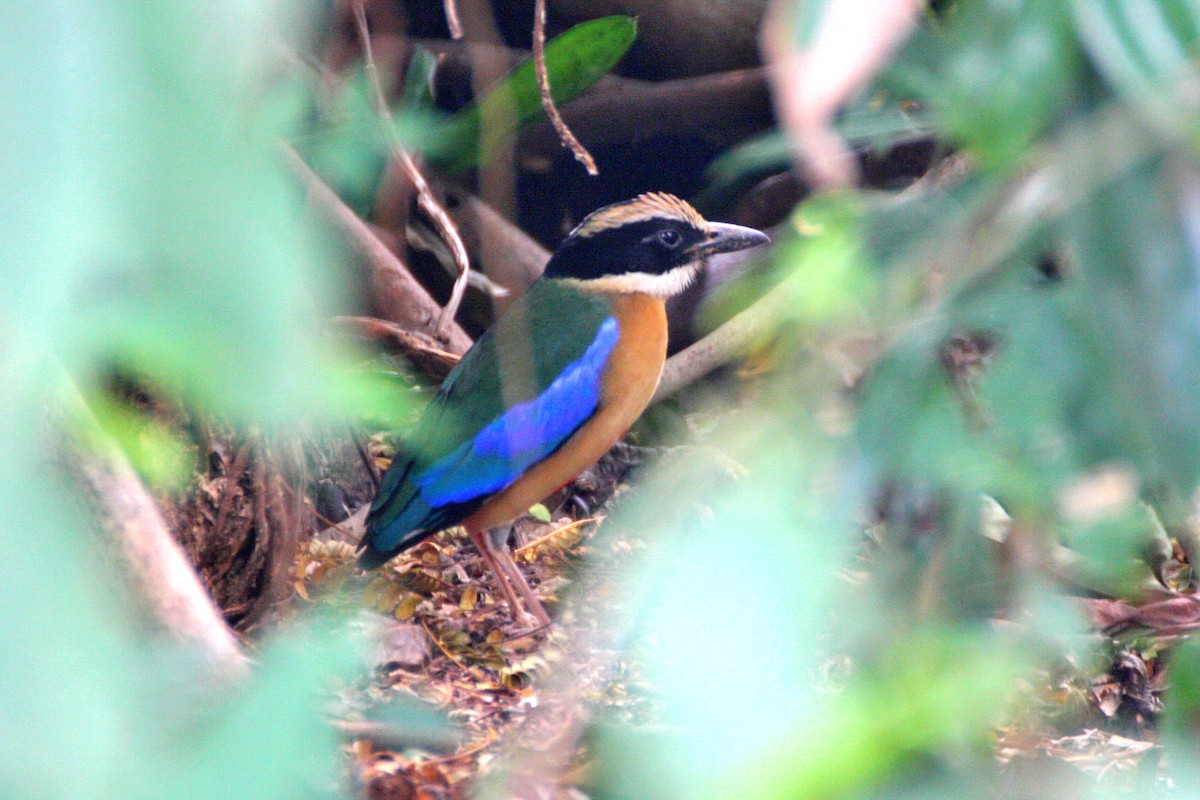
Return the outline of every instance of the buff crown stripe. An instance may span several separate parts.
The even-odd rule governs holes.
[[[658,218],[676,219],[700,230],[707,229],[707,221],[687,202],[671,194],[658,192],[642,194],[632,200],[608,206],[591,213],[571,232],[570,236],[589,237],[601,231],[611,229],[642,220]]]

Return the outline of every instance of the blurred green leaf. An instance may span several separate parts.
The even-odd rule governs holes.
[[[1118,94],[1145,113],[1145,118],[1173,137],[1185,136],[1195,148],[1200,128],[1194,97],[1200,77],[1196,59],[1200,56],[1200,7],[1192,0],[1155,0],[1134,4],[1113,0],[1073,0],[1068,5],[1077,32],[1089,58]]]
[[[1200,440],[1200,321],[1194,300],[1200,290],[1196,231],[1200,230],[1200,179],[1194,167],[1172,160],[1154,160],[1128,173],[1122,180],[1103,189],[1070,220],[1071,244],[1080,264],[1076,316],[1088,391],[1081,422],[1089,426],[1090,440],[1097,442],[1096,460],[1128,460],[1151,482],[1175,485],[1188,494],[1200,479],[1200,454],[1190,443]]]
[[[907,109],[902,103],[887,103],[865,102],[851,108],[838,117],[834,128],[851,147],[882,151],[900,142],[933,133],[932,116],[920,110]],[[707,173],[711,185],[706,191],[712,193],[727,190],[731,185],[748,177],[784,171],[792,165],[792,152],[785,135],[779,131],[771,131],[734,146],[712,162]]]
[[[810,440],[802,451],[802,439],[779,418],[765,414],[730,429],[724,439],[735,451],[755,454],[750,476],[731,481],[727,463],[698,450],[660,470],[639,488],[638,498],[620,508],[617,520],[607,522],[601,536],[611,536],[625,521],[636,521],[635,531],[653,542],[651,553],[628,583],[630,611],[618,628],[618,636],[637,636],[636,658],[646,661],[667,732],[650,736],[634,730],[612,730],[605,741],[605,789],[618,797],[704,797],[724,779],[807,720],[820,702],[812,689],[824,654],[820,643],[836,594],[836,568],[851,546],[848,503],[821,480],[829,453]],[[776,406],[789,425],[805,428],[811,424],[800,410]],[[673,498],[665,508],[660,498]]]
[[[1189,636],[1173,653],[1169,671],[1169,690],[1166,695],[1161,737],[1163,747],[1172,764],[1171,777],[1187,795],[1194,796],[1200,792],[1200,759],[1197,755],[1200,736],[1200,640]]]
[[[1063,8],[1056,0],[1027,0],[1015,3],[1004,0],[963,0],[954,4],[940,27],[928,25],[916,32],[887,76],[884,83],[898,82],[903,94],[913,93],[928,102],[937,114],[938,127],[979,156],[986,167],[1004,168],[1023,156],[1034,139],[1049,130],[1071,99],[1080,66],[1078,49]]]
[[[333,797],[340,795],[331,779],[337,768],[337,741],[333,730],[324,717],[322,705],[334,675],[348,676],[358,661],[358,643],[343,634],[326,631],[292,635],[267,647],[255,678],[214,715],[211,711],[202,733],[183,729],[182,747],[164,741],[159,743],[167,759],[146,775],[145,797],[208,798],[235,795],[242,798]]]
[[[932,630],[923,630],[889,655],[885,662],[852,677],[820,717],[800,727],[773,748],[758,767],[753,766],[725,784],[723,791],[759,798],[838,798],[858,795],[903,772],[905,767],[916,768],[931,754],[946,747],[957,750],[985,746],[1003,710],[1003,699],[1024,661],[1011,645],[983,632]],[[730,797],[720,789],[707,796]]]
[[[181,488],[191,477],[195,461],[195,448],[161,419],[139,411],[106,393],[96,392],[87,401],[87,407],[93,415],[100,434],[120,448],[144,480],[153,488],[161,491]]]
[[[304,201],[278,155],[278,139],[297,125],[295,96],[267,99],[272,68],[265,45],[294,35],[276,4],[251,2],[225,6],[69,2],[11,8],[0,36],[0,91],[6,111],[0,126],[6,180],[0,183],[0,237],[9,256],[0,265],[5,287],[0,306],[5,328],[0,389],[0,553],[6,575],[0,586],[5,645],[0,651],[0,795],[16,797],[294,797],[332,794],[336,745],[321,717],[329,679],[338,673],[327,652],[303,637],[285,658],[266,656],[246,694],[218,684],[196,653],[168,660],[155,657],[166,647],[128,594],[92,524],[85,499],[57,471],[76,447],[56,424],[64,413],[55,382],[66,368],[92,397],[117,364],[153,378],[186,401],[238,422],[291,423],[332,407],[326,364],[341,359],[319,340],[320,320],[340,303],[341,292],[329,269],[328,244],[302,213]],[[99,409],[119,434],[129,417]],[[126,438],[131,451],[153,452],[158,446]]]
[[[427,109],[431,111],[435,108],[434,89],[434,79],[438,64],[437,56],[425,47],[418,45],[413,47],[409,65],[404,82],[403,107],[408,110],[419,109]]]
[[[356,213],[365,218],[369,216],[376,189],[380,180],[390,144],[373,101],[373,91],[367,70],[360,66],[331,90],[327,100],[316,96],[309,98],[317,107],[318,120],[312,133],[293,139],[304,160]]]

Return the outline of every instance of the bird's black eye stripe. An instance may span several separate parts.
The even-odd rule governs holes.
[[[672,249],[678,246],[681,242],[683,237],[679,231],[673,228],[669,228],[658,232],[657,237],[660,242],[667,247]]]

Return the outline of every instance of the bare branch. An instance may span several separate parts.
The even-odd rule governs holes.
[[[342,316],[334,318],[334,322],[347,329],[376,341],[383,342],[397,350],[421,372],[438,380],[444,379],[450,371],[459,361],[460,355],[436,346],[431,338],[403,328],[390,321],[369,317]]]
[[[545,247],[479,197],[461,188],[449,184],[435,187],[464,235],[464,240],[478,269],[484,271],[490,279],[509,290],[511,294],[501,301],[501,306],[522,294],[541,274],[551,254]]]
[[[404,264],[352,210],[308,167],[294,150],[285,146],[284,150],[307,189],[312,200],[322,207],[347,235],[351,243],[364,255],[371,267],[373,281],[378,299],[386,305],[389,318],[401,325],[417,331],[439,335],[438,327],[435,323],[442,310],[425,288],[415,279]],[[471,338],[452,320],[447,329],[440,336],[452,353],[461,354],[471,347]]]
[[[670,396],[717,368],[748,355],[754,347],[768,338],[778,325],[795,294],[794,284],[797,279],[794,275],[771,290],[751,306],[722,325],[699,341],[668,359],[652,402],[657,402]]]
[[[718,148],[733,144],[754,133],[768,129],[772,123],[771,99],[766,69],[743,69],[691,78],[652,83],[628,80],[607,79],[587,94],[574,101],[561,112],[573,130],[594,146],[610,146],[680,134],[698,137]],[[557,135],[548,123],[533,124],[521,132],[519,140],[521,157],[525,159],[553,157],[561,148]]]
[[[841,106],[869,80],[913,28],[923,4],[920,0],[844,0],[826,5],[810,43],[802,50],[796,47],[794,29],[797,0],[773,0],[763,24],[761,46],[770,68],[776,105],[781,124],[788,135],[797,160],[817,187],[828,189],[851,186],[858,181],[858,170],[852,151],[833,128],[833,117]]]
[[[362,45],[366,71],[373,89],[374,100],[382,129],[392,144],[393,157],[408,177],[417,193],[419,207],[428,216],[447,243],[453,255],[459,272],[449,300],[439,316],[438,327],[439,334],[446,335],[456,316],[468,283],[470,268],[467,252],[460,235],[452,220],[433,195],[428,183],[411,156],[403,146],[395,129],[374,58],[364,5],[361,0],[357,0],[354,6],[355,16]]]
[[[88,490],[92,501],[104,517],[105,527],[114,534],[123,554],[128,576],[140,589],[138,594],[165,629],[179,639],[197,647],[222,678],[233,681],[245,678],[249,670],[249,662],[234,634],[226,624],[170,530],[156,502],[118,446],[103,432],[88,406],[72,384],[68,390],[78,423],[85,427],[88,445],[79,449],[71,465]]]
[[[585,168],[589,175],[596,176],[598,172],[594,159],[574,135],[563,119],[552,97],[545,58],[546,0],[535,0],[535,15],[533,35],[533,50],[535,69],[543,107],[563,145],[569,148],[575,157]]]
[[[448,28],[452,39],[457,40],[462,39],[464,34],[462,24],[458,12],[456,0],[444,0],[444,9]]]

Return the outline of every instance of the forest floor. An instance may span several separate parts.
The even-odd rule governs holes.
[[[602,719],[626,725],[653,722],[652,704],[641,691],[637,665],[629,663],[610,640],[612,614],[620,614],[620,585],[625,563],[643,544],[626,536],[596,538],[604,512],[585,517],[581,511],[625,490],[618,480],[625,467],[610,460],[584,477],[588,504],[562,502],[549,522],[526,516],[516,523],[514,557],[557,623],[549,630],[517,625],[481,555],[458,529],[442,532],[400,555],[381,570],[364,576],[353,569],[353,548],[340,542],[314,540],[301,554],[296,567],[296,593],[306,602],[361,603],[372,646],[368,652],[371,680],[343,693],[355,719],[341,724],[347,742],[349,780],[371,798],[464,798],[480,781],[504,780],[507,794],[539,793],[570,797],[576,785],[587,783],[588,754],[581,741],[587,722]],[[415,699],[446,715],[453,731],[433,730],[427,741],[402,726],[368,721],[392,703]],[[584,558],[604,568],[575,569]],[[547,774],[558,775],[554,787],[546,787]]]
[[[658,721],[637,662],[615,646],[610,620],[621,613],[620,578],[643,543],[626,534],[595,538],[604,518],[563,513],[564,502],[549,523],[526,517],[518,523],[516,558],[558,622],[551,630],[530,630],[515,624],[479,554],[457,531],[444,532],[403,554],[378,573],[364,577],[353,573],[348,545],[312,542],[298,561],[296,590],[306,601],[319,602],[324,597],[350,598],[367,609],[375,647],[371,654],[372,680],[345,692],[352,717],[366,721],[395,700],[416,698],[445,714],[453,730],[434,732],[427,742],[400,726],[355,720],[345,722],[348,779],[367,797],[385,800],[463,798],[482,783],[501,781],[506,796],[585,797],[589,779],[588,724],[598,720],[623,725],[653,725]],[[1076,600],[1095,626],[1084,650],[1105,656],[1081,661],[1066,653],[1039,673],[1025,678],[1008,722],[994,730],[994,754],[1003,768],[1035,785],[1068,784],[1081,776],[1114,787],[1154,785],[1162,781],[1156,737],[1167,654],[1179,635],[1197,622],[1198,606],[1188,595],[1167,591],[1138,603],[1081,597]],[[1166,574],[1187,576],[1182,554],[1177,552]],[[604,568],[575,569],[584,556]]]

